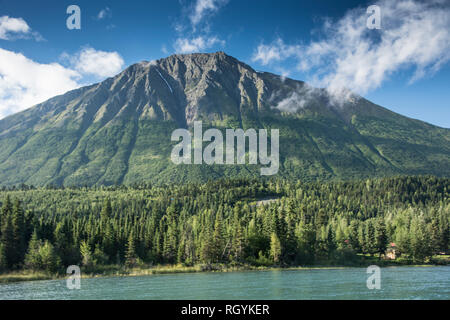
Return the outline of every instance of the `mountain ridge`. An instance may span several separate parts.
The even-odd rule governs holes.
[[[209,54],[174,55],[154,61],[143,61],[132,65],[117,75],[102,82],[70,91],[19,113],[0,120],[0,184],[11,185],[23,183],[38,185],[106,185],[147,181],[156,183],[201,181],[223,177],[258,177],[258,165],[237,166],[175,166],[170,161],[170,152],[173,144],[170,140],[171,132],[178,128],[190,128],[194,121],[201,120],[206,127],[231,128],[280,128],[281,167],[279,176],[285,178],[319,180],[359,178],[400,174],[430,174],[450,177],[450,130],[405,117],[353,94],[339,106],[334,106],[326,90],[313,88],[304,82],[282,77],[268,72],[257,72],[250,66],[222,52]]]

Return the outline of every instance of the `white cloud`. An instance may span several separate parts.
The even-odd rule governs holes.
[[[302,94],[295,91],[293,91],[290,96],[287,97],[276,104],[275,108],[279,109],[281,111],[294,113],[295,112],[299,109],[304,108],[306,104],[309,100]]]
[[[1,17],[0,18],[0,39],[8,40],[9,38],[9,34],[12,33],[19,33],[25,34],[29,32],[31,30],[27,23],[21,18],[11,18],[7,16],[3,16]]]
[[[191,23],[188,25],[184,22],[177,22],[174,27],[179,36],[172,45],[176,53],[188,53],[201,52],[214,46],[224,46],[226,41],[219,39],[216,35],[211,35],[210,28],[208,21],[211,16],[219,11],[220,8],[226,4],[229,0],[196,0],[194,4],[183,9],[183,10],[187,15]]]
[[[98,13],[97,18],[98,20],[102,20],[107,18],[111,18],[112,16],[112,10],[108,7],[107,7],[103,9]]]
[[[124,61],[120,54],[116,52],[107,52],[93,49],[88,47],[84,49],[76,55],[69,58],[72,64],[74,69],[83,74],[87,75],[91,75],[102,78],[106,77],[110,77],[115,75],[121,71],[124,65]]]
[[[45,64],[40,64],[29,59],[22,54],[6,50],[0,48],[0,119],[12,113],[18,112],[52,97],[66,92],[80,86],[78,80],[82,77],[78,72],[64,67],[57,63]]]
[[[225,44],[225,41],[219,39],[215,36],[209,37],[203,36],[199,36],[194,38],[178,38],[175,43],[174,47],[177,53],[187,53],[200,52],[206,49],[208,49],[218,44],[222,46]]]
[[[10,114],[18,112],[49,99],[55,96],[85,85],[93,78],[86,78],[94,75],[94,79],[101,80],[106,77],[113,76],[120,72],[123,68],[124,62],[121,56],[116,52],[110,52],[98,51],[92,48],[86,48],[75,55],[71,56],[66,53],[61,57],[69,61],[70,66],[66,67],[58,63],[54,63],[44,64],[36,62],[26,57],[22,54],[6,50],[0,48],[0,119]]]
[[[215,13],[224,5],[229,1],[227,0],[197,0],[190,15],[189,16],[191,22],[194,27],[200,23],[207,15]]]
[[[267,65],[276,61],[281,61],[294,56],[300,57],[301,47],[298,45],[286,45],[281,38],[276,39],[271,45],[260,44],[257,49],[252,58],[252,61],[259,62],[263,65]]]
[[[37,41],[43,40],[42,36],[38,33],[33,31],[29,26],[26,21],[21,18],[14,18],[7,16],[2,16],[0,19],[0,39],[5,40],[10,40],[15,38],[34,37]]]
[[[273,93],[269,100],[273,106],[273,108],[278,109],[283,112],[287,112],[294,113],[301,109],[305,107],[312,101],[317,101],[321,94],[321,90],[313,87],[305,83],[301,86],[299,85],[287,96],[283,91],[277,91]]]
[[[414,81],[428,74],[432,74],[438,70],[450,60],[450,10],[447,4],[440,0],[421,2],[414,0],[403,0],[397,1],[381,0],[376,3],[381,9],[381,30],[369,30],[366,26],[368,15],[364,7],[349,11],[343,18],[335,22],[328,21],[324,24],[323,31],[325,36],[322,40],[314,41],[307,45],[287,45],[280,39],[269,45],[261,44],[254,53],[253,60],[265,65],[293,58],[297,60],[297,67],[299,71],[307,72],[313,75],[309,81],[315,85],[326,87],[338,97],[348,98],[348,91],[342,88],[347,88],[360,94],[364,94],[378,87],[395,72],[404,69],[412,68],[414,73],[410,80]]]

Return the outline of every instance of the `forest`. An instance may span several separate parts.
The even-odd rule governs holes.
[[[25,185],[0,189],[0,272],[4,273],[23,270],[37,270],[62,274],[69,265],[79,265],[88,270],[114,265],[129,268],[139,266],[172,265],[234,265],[273,266],[350,265],[358,262],[362,255],[381,259],[388,248],[394,244],[404,259],[413,263],[429,261],[434,255],[448,253],[450,240],[450,179],[430,176],[401,176],[354,181],[330,182],[307,182],[270,179],[266,180],[239,179],[214,181],[202,184],[157,186],[144,183],[111,187],[47,187],[37,188]]]

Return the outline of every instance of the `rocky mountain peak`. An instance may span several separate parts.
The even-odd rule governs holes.
[[[170,162],[171,134],[175,129],[190,127],[196,119],[203,121],[204,125],[220,128],[276,128],[280,130],[280,176],[307,179],[326,179],[349,177],[364,177],[394,174],[424,174],[449,175],[449,131],[398,115],[364,99],[354,99],[341,108],[331,108],[326,90],[312,88],[303,82],[264,72],[257,72],[246,64],[222,52],[175,55],[162,59],[134,64],[116,76],[97,84],[77,89],[49,100],[22,112],[0,120],[0,181],[5,185],[25,183],[39,185],[51,183],[69,185],[104,185],[148,181],[162,182],[173,181],[200,181],[227,176],[256,176],[260,170],[251,166],[199,167],[195,166],[179,167]]]

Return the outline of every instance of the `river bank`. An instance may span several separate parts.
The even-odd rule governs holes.
[[[98,266],[94,268],[81,268],[81,278],[88,278],[111,277],[128,277],[147,276],[161,274],[220,272],[255,271],[294,270],[315,270],[338,269],[361,267],[366,267],[370,265],[377,265],[381,267],[407,266],[412,267],[427,267],[443,265],[450,265],[450,255],[445,256],[436,256],[425,263],[415,264],[408,260],[379,260],[374,257],[365,257],[361,262],[348,265],[335,265],[331,264],[323,265],[297,266],[257,266],[246,264],[235,265],[217,264],[201,264],[192,266],[188,266],[179,264],[175,265],[157,265],[153,266],[145,265],[131,268],[127,268],[121,265]],[[29,271],[25,270],[3,274],[0,274],[0,285],[8,283],[31,281],[67,279],[68,274],[55,274],[43,272]]]

